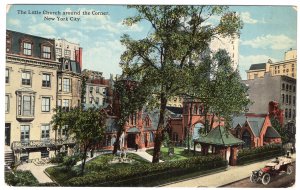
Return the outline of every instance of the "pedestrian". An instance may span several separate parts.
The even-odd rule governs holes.
[[[136,144],[135,147],[136,153],[138,149],[138,144]]]
[[[294,152],[294,147],[292,146],[290,151],[291,153],[292,156]]]

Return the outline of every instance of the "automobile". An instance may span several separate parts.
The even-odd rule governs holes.
[[[285,173],[289,175],[293,172],[293,169],[292,160],[290,157],[286,156],[287,157],[281,157],[277,158],[269,163],[266,164],[265,167],[262,168],[258,170],[252,171],[252,173],[250,177],[250,181],[253,183],[257,183],[261,181],[263,183],[262,184],[266,185],[270,183],[271,177]]]

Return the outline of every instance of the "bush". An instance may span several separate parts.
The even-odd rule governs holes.
[[[38,186],[38,184],[39,184],[37,180],[32,174],[30,171],[24,171],[16,170],[18,171],[10,172],[5,173],[5,182],[10,186]]]
[[[201,156],[183,160],[169,162],[165,162],[153,164],[152,163],[146,164],[139,164],[117,170],[113,172],[92,172],[84,176],[79,177],[75,177],[67,181],[67,184],[71,186],[103,186],[105,182],[107,184],[112,184],[117,183],[121,180],[127,180],[132,178],[144,176],[142,177],[157,175],[155,179],[159,179],[161,174],[167,177],[172,177],[174,171],[178,171],[182,170],[187,171],[193,170],[194,171],[208,170],[221,167],[227,165],[227,161],[224,161],[220,156],[214,155],[208,156]],[[169,174],[166,175],[162,172],[166,172]]]
[[[66,155],[66,153],[65,152],[61,152],[57,154],[56,157],[51,158],[50,162],[53,163],[63,163],[63,159]]]
[[[243,149],[238,152],[237,161],[238,164],[244,164],[248,162],[252,162],[269,158],[281,155],[285,154],[284,153],[284,151],[281,145],[277,145],[273,144],[272,145],[268,145],[260,147],[258,147],[250,149]]]
[[[63,157],[63,160],[62,165],[65,169],[66,170],[71,170],[71,168],[75,165],[76,165],[77,162],[82,159],[82,154],[77,154],[73,156],[67,156]]]

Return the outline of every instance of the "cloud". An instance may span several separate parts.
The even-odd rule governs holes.
[[[47,37],[52,36],[56,33],[56,30],[51,26],[47,24],[43,23],[38,23],[40,24],[30,26],[28,27],[30,35],[31,34],[38,35]]]
[[[251,40],[241,41],[241,45],[247,45],[252,47],[253,48],[271,49],[276,50],[281,50],[288,49],[292,47],[294,47],[296,42],[287,36],[282,34],[280,35],[269,35],[271,34],[264,36],[259,36],[254,39]]]
[[[121,44],[119,40],[106,40],[104,41],[98,41],[93,44],[93,47],[86,47],[83,52],[83,68],[100,71],[104,73],[103,74],[107,79],[111,73],[115,75],[116,74],[121,74],[121,69],[119,66],[120,59],[120,55],[122,54],[125,49]]]
[[[9,24],[15,27],[20,28],[21,26],[21,21],[17,19],[9,18],[8,21]]]
[[[252,18],[251,17],[250,13],[248,12],[242,12],[241,14],[240,12],[241,19],[242,19],[244,23],[250,24],[254,24],[258,23],[258,20],[256,20]]]
[[[251,55],[247,56],[241,55],[239,57],[239,67],[240,73],[242,77],[242,79],[246,79],[247,78],[246,74],[246,70],[250,70],[249,69],[252,64],[262,63],[266,63],[270,58],[272,62],[277,62],[278,60],[274,58],[267,55]]]

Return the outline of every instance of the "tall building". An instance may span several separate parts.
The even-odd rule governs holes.
[[[56,106],[57,72],[60,64],[56,61],[55,52],[55,43],[53,39],[44,38],[18,32],[7,30],[6,35],[6,60],[5,93],[5,145],[11,147],[16,161],[23,160],[32,160],[47,157],[54,154],[53,148],[45,145],[56,137],[51,128],[50,122],[53,114],[53,110]]]
[[[102,72],[84,69],[82,73],[83,75],[87,75],[88,76],[88,80],[86,82],[86,92],[84,100],[83,99],[85,107],[92,107],[90,106],[97,107],[101,107],[105,105],[105,103],[108,103],[108,96],[109,80],[107,80],[102,76]]]
[[[296,113],[296,79],[285,75],[276,75],[272,76],[270,72],[264,74],[264,76],[248,80],[243,81],[249,89],[248,90],[249,99],[254,103],[249,106],[249,113],[263,114],[268,113],[268,103],[271,101],[275,101],[279,103],[280,109],[284,111],[284,125],[291,121],[295,121]]]
[[[55,40],[55,46],[57,58],[56,59],[60,64],[59,70],[57,74],[58,76],[58,86],[57,101],[57,105],[64,109],[68,109],[71,107],[80,106],[81,102],[81,81],[82,59],[82,49],[79,44],[75,44],[66,40],[62,39],[57,39],[59,40]]]
[[[266,63],[252,64],[247,72],[247,80],[251,80],[255,78],[263,78],[265,73],[270,73],[272,77],[273,76],[279,76],[283,75],[291,77],[296,79],[297,77],[297,50],[291,49],[286,52],[285,53],[284,59],[283,61],[275,62],[274,63],[270,60],[269,59]]]

